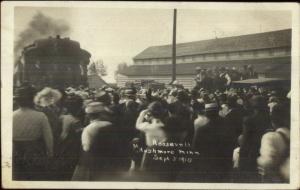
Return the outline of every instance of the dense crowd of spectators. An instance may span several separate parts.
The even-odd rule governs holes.
[[[241,68],[240,68],[232,67],[233,68],[225,67],[216,67],[212,69],[208,68],[209,69],[206,68],[196,67],[197,75],[195,79],[196,83],[196,87],[197,89],[204,88],[208,90],[224,90],[231,85],[232,82],[235,81],[258,78],[258,74],[255,71],[252,65],[245,65]]]
[[[214,89],[199,85],[190,91],[174,82],[172,87],[158,90],[142,88],[138,89],[133,88],[115,89],[105,86],[100,89],[91,89],[83,87],[71,87],[61,90],[46,87],[38,92],[32,85],[25,84],[14,91],[13,136],[13,179],[18,180],[63,180],[86,181],[158,181],[201,182],[289,182],[290,94],[282,89],[272,89],[252,87],[248,88],[231,88],[227,86]]]

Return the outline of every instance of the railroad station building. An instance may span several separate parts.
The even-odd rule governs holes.
[[[238,70],[243,68],[244,65],[252,65],[255,72],[257,72],[259,77],[266,78],[291,78],[291,29],[283,30],[228,37],[183,43],[176,44],[176,61],[177,65],[176,74],[176,80],[187,88],[191,88],[195,85],[196,67],[200,66],[202,68],[226,67],[230,68],[234,67]],[[143,80],[153,80],[167,84],[172,81],[172,45],[163,45],[161,46],[152,46],[147,48],[133,58],[134,64],[124,68],[118,72],[116,79],[118,87],[124,87],[126,82],[133,82]]]

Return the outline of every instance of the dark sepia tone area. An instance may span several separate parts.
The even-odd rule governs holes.
[[[290,121],[291,81],[291,41],[292,37],[291,16],[288,11],[227,11],[221,15],[217,10],[157,9],[114,9],[15,7],[13,103],[13,180],[24,181],[81,181],[158,182],[225,183],[290,183]]]

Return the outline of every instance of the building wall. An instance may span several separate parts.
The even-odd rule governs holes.
[[[119,74],[117,76],[117,86],[120,87],[125,87],[125,83],[127,82],[131,82],[143,80],[154,80],[157,82],[165,83],[166,85],[170,83],[172,81],[171,76],[127,76]],[[176,77],[176,80],[186,88],[190,89],[194,87],[195,86],[194,75],[180,75]]]
[[[269,58],[291,57],[291,47],[282,47],[280,48],[275,48],[255,50],[243,51],[223,53],[217,53],[205,54],[193,55],[177,57],[176,62],[178,64],[197,63],[215,61],[219,61],[242,60],[251,60]],[[171,83],[171,76],[130,76],[120,75],[120,73],[117,77],[117,85],[120,87],[124,87],[126,82],[130,82],[142,80],[153,80],[167,84]],[[160,65],[171,64],[172,61],[171,58],[157,58],[155,59],[134,60],[134,65]],[[195,75],[186,75],[184,76],[180,75],[176,77],[180,83],[184,85],[185,88],[190,88],[194,87],[195,83],[194,79]],[[259,78],[260,77],[271,77],[267,74],[260,74]]]
[[[218,61],[239,60],[258,59],[267,58],[286,57],[291,55],[291,51],[290,48],[286,47],[284,48],[262,49],[261,50],[245,51],[233,52],[225,53],[205,54],[193,55],[177,57],[176,62],[176,63],[181,64],[188,63],[201,62]],[[134,60],[134,64],[139,65],[156,65],[171,64],[172,61],[171,58],[159,58],[155,59]]]

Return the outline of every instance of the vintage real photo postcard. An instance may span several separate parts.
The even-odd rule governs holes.
[[[127,2],[73,2],[69,1],[55,2],[13,2],[3,1],[1,5],[1,131],[2,188],[82,188],[219,189],[299,189],[299,139],[299,44],[300,5],[296,3],[277,3]]]

